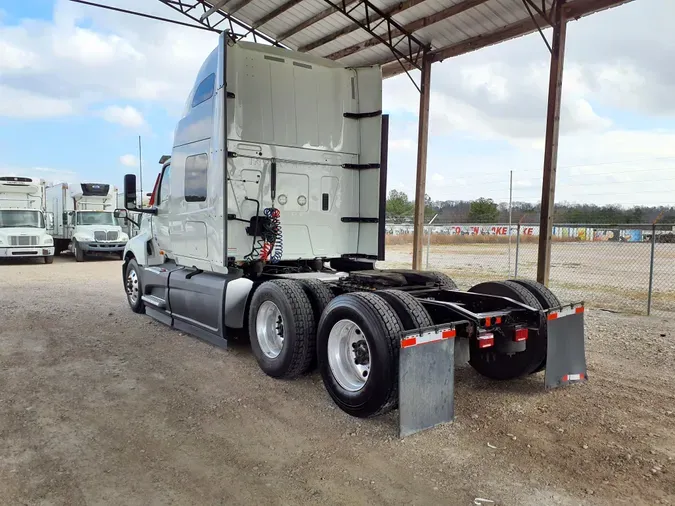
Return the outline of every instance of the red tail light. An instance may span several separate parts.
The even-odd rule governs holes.
[[[516,328],[514,334],[514,340],[515,342],[519,342],[527,340],[528,336],[528,329],[526,328]]]
[[[494,346],[494,334],[489,332],[483,332],[478,335],[478,345],[479,349],[488,348]]]

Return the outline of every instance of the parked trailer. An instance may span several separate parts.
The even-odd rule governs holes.
[[[55,241],[55,255],[67,250],[71,251],[78,262],[83,262],[88,255],[116,254],[123,258],[124,248],[129,238],[123,230],[114,214],[117,206],[117,189],[108,184],[87,182],[78,185],[58,184],[47,188],[46,194],[47,208],[54,217],[53,233]]]
[[[45,194],[45,181],[36,178],[17,176],[0,176],[0,258],[25,258],[36,257],[43,258],[45,263],[49,264],[53,263],[54,249],[53,238],[47,233],[47,229],[44,210]]]
[[[176,130],[171,158],[165,157],[148,210],[136,208],[136,176],[125,175],[125,209],[147,214],[138,234],[126,244],[122,275],[130,308],[222,347],[232,329],[248,328],[252,350],[261,369],[274,378],[295,378],[318,367],[328,393],[342,410],[356,417],[370,417],[398,408],[402,436],[453,419],[455,340],[468,347],[470,364],[482,375],[498,380],[518,378],[546,369],[545,386],[554,387],[586,379],[582,303],[564,305],[544,286],[525,280],[481,283],[463,292],[444,273],[375,269],[375,261],[384,259],[388,117],[381,114],[382,71],[377,67],[345,68],[334,62],[279,48],[233,40],[223,33],[218,46],[202,65]]]

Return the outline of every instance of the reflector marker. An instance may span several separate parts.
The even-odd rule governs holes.
[[[478,335],[477,339],[478,341],[478,345],[479,349],[482,349],[494,346],[494,333],[483,333]]]
[[[579,373],[577,374],[572,374],[564,375],[562,379],[562,381],[566,382],[573,381],[580,381],[586,379],[586,375],[583,373]]]
[[[401,340],[401,348],[406,348],[419,345],[426,344],[456,337],[456,330],[453,328],[430,332],[425,332],[420,335],[416,335],[405,337]]]
[[[555,320],[555,319],[570,315],[575,314],[583,313],[585,309],[583,305],[579,304],[580,305],[569,306],[557,311],[552,312],[547,315],[547,320]]]

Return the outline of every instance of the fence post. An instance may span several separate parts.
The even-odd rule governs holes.
[[[656,231],[656,226],[655,222],[652,226],[651,251],[650,260],[649,286],[648,290],[647,313],[648,317],[651,313],[652,298],[653,286],[654,264],[655,257]]]
[[[428,226],[428,237],[426,255],[426,268],[428,271],[429,267],[429,258],[431,239],[431,226]]]
[[[517,226],[516,248],[515,253],[515,259],[514,278],[517,279],[518,275],[518,267],[519,253],[520,235],[520,231],[521,223],[519,222]]]
[[[426,268],[428,271],[429,267],[429,254],[431,242],[431,236],[432,230],[431,226],[434,221],[438,216],[438,214],[435,214],[433,218],[429,221],[428,226],[428,238],[426,256]]]

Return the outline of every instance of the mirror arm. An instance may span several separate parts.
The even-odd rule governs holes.
[[[125,221],[129,221],[130,222],[134,225],[140,229],[140,224],[128,216],[124,218]]]

